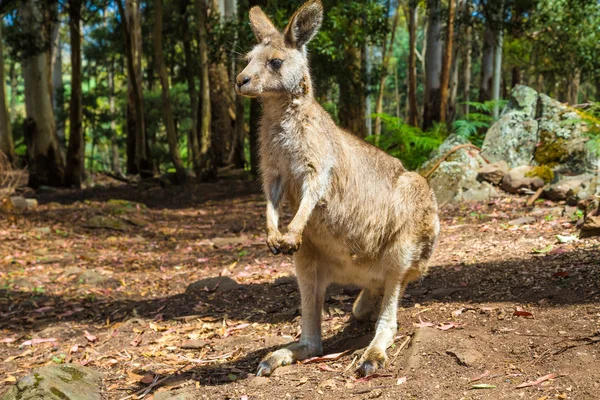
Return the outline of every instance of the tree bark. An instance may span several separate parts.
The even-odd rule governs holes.
[[[56,39],[53,48],[52,88],[53,88],[52,100],[53,104],[53,109],[56,117],[57,133],[61,147],[64,151],[66,147],[64,111],[64,87],[63,80],[62,57],[62,45],[59,32],[60,28],[60,24],[57,24],[56,29]]]
[[[470,107],[468,103],[470,102],[470,95],[472,72],[472,28],[470,24],[466,28],[465,36],[466,40],[464,57],[463,66],[463,101],[465,104],[464,114],[467,115],[470,111]],[[467,8],[466,13],[470,15],[470,11],[469,0],[465,3]]]
[[[10,120],[12,123],[15,119],[17,114],[16,105],[17,107],[17,93],[18,81],[16,67],[16,62],[12,61],[10,65],[9,73],[10,77],[10,90],[11,94],[10,103]]]
[[[27,120],[27,132],[29,145],[28,152],[30,156],[29,174],[29,186],[36,188],[41,185],[56,186],[62,186],[64,182],[64,164],[58,141],[49,87],[49,55],[48,51],[36,54],[25,54],[22,64],[25,87],[25,97]],[[49,39],[43,34],[47,31],[42,24],[42,18],[43,2],[36,0],[27,0],[22,2],[20,11],[23,30],[37,43],[44,43]]]
[[[176,171],[176,175],[178,183],[184,183],[187,177],[187,173],[180,156],[177,133],[173,116],[170,92],[169,80],[164,61],[162,38],[163,38],[163,0],[154,0],[155,7],[154,12],[155,19],[154,34],[154,59],[159,78],[161,84],[162,102],[163,120],[167,134],[167,138],[170,155]]]
[[[577,69],[571,73],[568,97],[568,103],[572,105],[578,104],[578,101],[581,78],[581,70]]]
[[[482,62],[481,63],[481,80],[479,94],[479,102],[484,102],[492,99],[492,93],[494,65],[495,39],[495,35],[490,22],[489,23],[486,18],[486,24],[483,37]]]
[[[11,164],[16,164],[16,156],[14,151],[14,147],[12,129],[9,112],[8,111],[6,98],[4,69],[3,42],[2,31],[3,25],[0,21],[0,153],[3,153]],[[14,93],[12,95],[14,98]]]
[[[498,119],[499,111],[499,106],[498,102],[500,98],[500,91],[502,68],[503,35],[503,28],[500,27],[497,33],[496,45],[494,55],[494,73],[493,77],[492,98],[494,100],[493,113],[494,118]]]
[[[426,75],[424,105],[423,130],[426,130],[433,126],[434,122],[439,122],[441,119],[441,79],[442,61],[442,41],[440,37],[441,32],[440,17],[441,7],[440,0],[428,0],[428,18],[427,41],[426,60],[425,71]]]
[[[378,94],[375,111],[377,115],[375,121],[375,135],[381,135],[381,117],[379,116],[383,111],[383,101],[385,86],[385,82],[387,77],[390,57],[395,39],[395,36],[401,11],[402,3],[399,1],[393,21],[389,44],[384,44],[382,68],[381,74]]]
[[[126,9],[123,5],[123,0],[117,0],[117,4],[122,21],[125,35],[125,51],[128,79],[131,83],[131,97],[127,97],[133,102],[130,113],[133,121],[135,121],[135,164],[137,171],[142,178],[152,177],[153,173],[152,162],[149,154],[144,119],[143,94],[141,80],[141,50],[138,46],[141,28],[139,22],[139,4],[134,4],[136,0],[126,0]]]
[[[196,87],[193,62],[194,64],[191,42],[191,37],[189,29],[188,12],[188,1],[182,3],[180,11],[181,15],[182,37],[183,41],[184,57],[185,62],[184,69],[186,77],[190,102],[192,125],[188,135],[189,147],[191,151],[192,164],[196,177],[200,177],[202,168],[200,157],[200,153],[198,129],[198,116],[199,112],[198,95]]]
[[[367,128],[364,116],[364,111],[366,107],[366,99],[365,72],[362,57],[362,49],[354,46],[349,46],[345,52],[344,64],[346,68],[341,75],[338,75],[338,81],[340,89],[338,116],[341,126],[345,128],[351,133],[361,138],[367,137]]]
[[[454,34],[454,22],[455,16],[456,0],[449,0],[448,17],[446,33],[446,45],[442,64],[441,81],[440,116],[440,122],[446,122],[447,120],[450,75],[452,62]]]
[[[111,60],[108,72],[109,104],[109,110],[111,122],[110,121],[111,139],[111,157],[112,171],[117,177],[122,175],[120,159],[120,152],[117,137],[115,115],[115,96],[114,67],[115,61],[113,57]]]
[[[81,35],[80,27],[81,11],[81,0],[69,0],[68,8],[69,16],[69,25],[71,53],[71,87],[70,110],[70,129],[69,142],[67,152],[67,167],[65,177],[65,182],[69,186],[81,187],[84,171],[84,141],[82,125],[82,84]]]
[[[229,78],[227,68],[225,64],[221,62],[215,62],[209,65],[210,96],[211,104],[211,126],[212,144],[214,155],[214,162],[216,167],[221,167],[225,165],[231,146],[234,134],[234,123],[230,112],[234,111],[235,104],[229,83]]]
[[[408,123],[416,127],[419,127],[419,113],[417,99],[417,78],[416,55],[417,34],[416,30],[417,26],[417,12],[418,0],[409,0],[408,19],[409,41],[408,79],[408,100],[409,110]]]
[[[200,98],[199,133],[200,155],[201,175],[196,178],[203,180],[212,179],[216,177],[215,155],[212,141],[211,126],[211,107],[208,54],[206,35],[206,14],[207,8],[204,0],[195,0],[197,19],[200,64],[199,68],[200,72]]]

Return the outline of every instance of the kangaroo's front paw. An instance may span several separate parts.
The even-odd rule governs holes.
[[[285,254],[291,255],[295,252],[298,251],[302,241],[301,235],[293,232],[288,232],[283,236],[279,246],[280,251]]]
[[[364,377],[372,374],[376,372],[376,371],[385,367],[387,361],[387,357],[384,350],[383,353],[380,349],[374,348],[372,349],[367,349],[363,355],[360,362],[358,369],[356,371],[357,375]]]
[[[269,248],[270,251],[275,255],[281,254],[280,253],[280,247],[283,240],[283,236],[278,232],[274,232],[276,233],[269,233],[267,239],[267,244]]]

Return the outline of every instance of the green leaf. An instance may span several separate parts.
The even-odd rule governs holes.
[[[482,383],[480,384],[475,384],[471,386],[471,389],[493,389],[497,387],[496,385]]]

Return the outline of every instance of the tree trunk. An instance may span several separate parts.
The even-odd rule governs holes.
[[[235,106],[236,106],[235,112],[236,118],[235,123],[234,136],[232,141],[231,148],[228,158],[227,163],[231,165],[232,163],[237,168],[244,168],[246,162],[244,152],[245,129],[244,128],[244,101],[243,97],[238,95],[236,98]]]
[[[520,67],[516,66],[513,66],[511,75],[512,81],[512,87],[514,87],[519,84],[521,84],[522,78],[522,73]]]
[[[367,137],[367,128],[364,116],[364,111],[366,107],[366,85],[365,72],[360,47],[350,46],[345,51],[344,59],[346,67],[342,74],[338,76],[338,82],[340,90],[338,116],[341,126],[346,129],[351,133],[361,138]]]
[[[500,91],[502,68],[503,35],[503,29],[499,28],[497,35],[496,45],[494,55],[494,73],[493,77],[492,98],[494,100],[493,113],[494,118],[497,119],[499,114],[499,106],[498,102],[500,99]]]
[[[417,20],[418,0],[410,0],[409,4],[408,15],[409,45],[408,76],[408,102],[409,108],[408,123],[416,127],[419,127],[419,113],[417,99],[417,78],[416,55],[417,34],[416,30],[417,26]]]
[[[211,125],[212,145],[214,153],[214,162],[216,167],[221,167],[225,165],[231,146],[234,134],[234,122],[230,115],[234,112],[235,104],[231,87],[228,83],[229,79],[227,68],[225,63],[210,63],[209,68],[210,93],[211,107]]]
[[[454,22],[455,16],[456,0],[449,0],[448,16],[446,38],[446,42],[445,51],[443,57],[441,77],[440,110],[440,122],[446,122],[447,120],[449,89],[449,85],[453,51],[454,31]]]
[[[14,151],[14,147],[11,122],[7,106],[5,88],[4,65],[2,29],[3,25],[0,21],[0,153],[3,153],[8,159],[10,163],[14,165],[16,162],[16,156]],[[14,92],[12,96],[14,97]]]
[[[494,32],[490,26],[491,22],[486,22],[483,38],[482,60],[481,65],[481,80],[479,94],[479,102],[484,102],[492,99],[492,89],[494,66],[495,38]]]
[[[62,150],[66,148],[64,109],[64,87],[63,80],[62,57],[62,45],[58,31],[60,30],[60,24],[57,24],[56,28],[56,40],[54,46],[53,57],[52,80],[53,95],[52,96],[53,108],[56,118],[57,134]]]
[[[144,117],[143,94],[141,80],[141,48],[137,47],[140,41],[139,39],[141,31],[139,17],[139,4],[134,4],[136,0],[126,0],[126,9],[123,5],[122,0],[117,0],[117,4],[122,20],[125,36],[125,47],[128,81],[130,81],[132,86],[131,95],[132,104],[131,116],[135,122],[135,162],[136,168],[141,177],[145,178],[153,176],[153,171],[151,159],[149,153],[144,121]]]
[[[200,72],[200,97],[199,134],[200,156],[201,175],[196,177],[201,180],[211,179],[216,177],[215,155],[212,141],[211,126],[211,106],[208,55],[205,24],[207,7],[204,0],[195,0],[197,19],[200,64],[199,68]]]
[[[36,54],[25,54],[22,64],[25,87],[25,98],[30,149],[28,149],[31,163],[29,167],[29,186],[36,188],[41,185],[56,186],[62,186],[64,182],[64,165],[58,141],[49,87],[49,53],[45,52]],[[44,37],[44,26],[41,27],[43,2],[36,0],[27,0],[22,2],[20,11],[22,27],[29,37],[37,43],[43,43],[48,39]]]
[[[167,134],[167,138],[170,155],[176,171],[176,175],[178,183],[184,183],[188,174],[181,160],[175,123],[173,116],[168,76],[164,61],[162,40],[163,36],[163,0],[154,0],[154,11],[155,22],[154,31],[154,59],[159,78],[161,85],[163,120]]]
[[[111,157],[112,171],[117,177],[122,175],[120,159],[120,153],[117,138],[115,115],[115,94],[114,71],[114,59],[112,59],[108,71],[109,104],[111,139]]]
[[[580,87],[581,77],[581,70],[577,69],[571,73],[568,97],[568,103],[572,105],[578,104],[578,96]]]
[[[71,66],[71,87],[70,110],[70,129],[69,142],[67,152],[67,167],[65,177],[65,181],[68,186],[74,186],[80,189],[84,171],[84,140],[82,126],[82,86],[81,33],[80,29],[81,9],[81,0],[70,0],[68,8],[69,12],[69,19]]]
[[[423,130],[426,130],[433,126],[433,123],[441,120],[441,87],[442,53],[442,47],[440,17],[441,9],[440,0],[427,0],[428,10],[427,48],[426,53],[426,75],[424,105]]]
[[[384,44],[382,68],[379,88],[375,111],[377,115],[375,121],[375,135],[381,135],[381,117],[379,116],[383,111],[383,101],[385,86],[385,82],[388,72],[390,57],[395,39],[395,36],[401,11],[402,3],[399,1],[393,21],[389,44]]]
[[[465,36],[466,38],[463,66],[464,79],[463,86],[463,101],[465,104],[464,114],[467,115],[470,111],[470,107],[468,103],[470,102],[471,76],[472,78],[472,28],[470,24],[466,28]],[[470,10],[469,1],[466,2],[467,12],[466,10],[467,15],[470,14]]]
[[[249,134],[250,148],[250,158],[251,174],[256,177],[258,174],[259,161],[258,156],[258,136],[260,121],[262,110],[261,105],[257,99],[253,98],[252,97],[250,107],[250,130]]]
[[[182,34],[185,64],[184,69],[186,77],[190,102],[192,125],[188,135],[188,139],[189,147],[191,151],[189,157],[191,156],[193,167],[196,177],[200,177],[202,168],[200,157],[200,153],[198,129],[198,115],[199,111],[198,98],[198,93],[195,82],[193,52],[192,54],[191,39],[187,10],[188,2],[186,1],[180,6],[181,18]]]
[[[10,103],[10,121],[12,122],[15,120],[17,113],[16,109],[17,105],[17,95],[18,80],[16,68],[16,62],[12,61],[10,65],[9,73],[10,77],[10,90],[11,94]]]

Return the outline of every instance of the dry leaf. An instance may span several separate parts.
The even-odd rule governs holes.
[[[34,352],[30,349],[27,350],[20,354],[15,356],[8,357],[4,362],[11,362],[15,360],[16,359],[27,356],[28,355],[33,353]]]
[[[541,377],[534,381],[526,382],[521,384],[516,387],[517,389],[522,388],[534,386],[536,386],[545,381],[558,377],[558,375],[554,373],[552,373]]]
[[[350,351],[351,350],[346,350],[346,351],[339,353],[335,353],[319,357],[314,357],[301,361],[301,363],[306,364],[319,362],[326,361],[333,361],[337,360]]]
[[[84,335],[88,341],[92,342],[93,343],[98,340],[97,336],[93,335],[86,330],[84,330]]]
[[[336,370],[327,365],[323,364],[324,365],[319,365],[318,368],[324,371],[331,372],[337,372]]]
[[[471,378],[471,382],[474,382],[482,379],[490,375],[490,371],[488,370],[485,371],[485,372],[480,375],[479,375],[475,377]]]
[[[433,327],[434,325],[433,323],[424,321],[422,319],[420,315],[419,317],[419,323],[413,323],[413,326],[421,328],[426,327]]]

